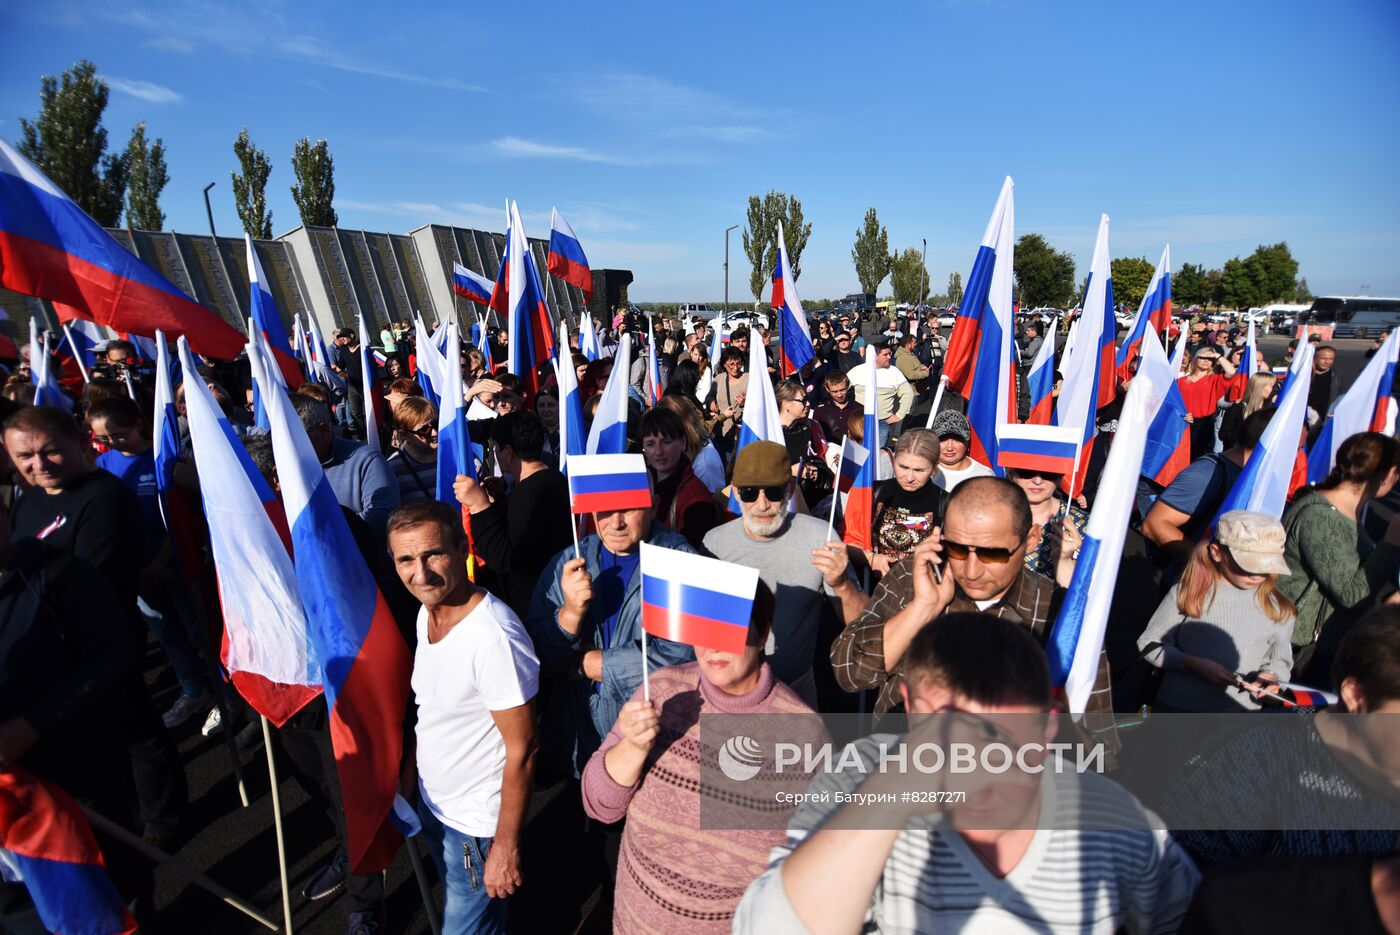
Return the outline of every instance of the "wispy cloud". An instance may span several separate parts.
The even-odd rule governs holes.
[[[755,107],[700,88],[650,75],[634,73],[611,73],[581,80],[571,76],[569,94],[581,104],[611,122],[644,131],[650,136],[692,143],[716,143],[730,145],[745,145],[763,141],[795,123],[795,115],[789,110]]]
[[[337,209],[403,218],[414,226],[426,223],[437,223],[491,231],[503,231],[505,226],[505,204],[491,205],[475,202],[453,202],[444,204],[406,200],[373,201],[338,198],[336,204]],[[576,231],[581,233],[596,232],[600,233],[641,230],[641,223],[609,207],[586,203],[559,206]],[[551,218],[548,210],[522,209],[522,220],[532,236],[547,236]]]
[[[183,95],[168,87],[151,82],[127,79],[114,76],[102,76],[104,80],[112,90],[155,104],[169,104],[180,103],[184,100]]]
[[[142,46],[147,48],[184,54],[191,54],[196,51],[197,45],[188,39],[178,36],[161,36],[143,41]]]
[[[509,155],[527,158],[542,158],[559,159],[618,165],[631,165],[635,164],[632,160],[600,152],[583,147],[554,145],[525,139],[519,137],[509,136],[491,141],[490,146],[498,152]]]
[[[756,126],[683,126],[666,129],[662,135],[667,138],[676,139],[709,140],[717,142],[735,144],[744,144],[760,142],[773,136],[773,132],[767,128]]]

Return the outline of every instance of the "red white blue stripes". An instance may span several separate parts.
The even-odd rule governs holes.
[[[868,449],[847,436],[843,438],[837,482],[839,493],[848,493],[854,489],[859,482],[870,455]]]
[[[557,209],[552,209],[551,230],[547,260],[547,271],[582,290],[587,299],[591,299],[593,292],[593,281],[588,261],[579,241],[571,227]]]
[[[1155,385],[1165,385],[1166,389],[1155,413],[1149,413],[1150,423],[1145,444],[1141,475],[1163,487],[1167,487],[1190,462],[1190,424],[1187,420],[1188,412],[1176,381],[1177,374],[1172,368],[1165,351],[1153,330],[1143,336],[1138,374],[1147,373]]]
[[[1336,452],[1345,439],[1356,434],[1369,431],[1386,432],[1392,387],[1400,349],[1400,329],[1392,329],[1386,340],[1368,362],[1353,384],[1334,406],[1309,454],[1308,463],[1308,483],[1317,483],[1325,479],[1335,463]]]
[[[468,269],[460,264],[453,262],[453,289],[455,294],[471,301],[484,305],[489,305],[494,284],[493,281]]]
[[[279,311],[268,286],[268,282],[251,237],[245,234],[245,241],[250,283],[250,313],[256,329],[262,336],[265,350],[272,352],[285,384],[294,389],[304,381],[293,357],[286,330]]]
[[[540,384],[539,367],[555,356],[556,346],[552,319],[546,305],[545,296],[516,203],[510,201],[508,209],[507,245],[499,276],[493,287],[490,305],[506,317],[508,334],[508,364],[510,372],[520,378],[526,397],[531,400],[537,396]]]
[[[1043,342],[1032,365],[1027,378],[1030,406],[1027,422],[1031,424],[1050,425],[1053,419],[1055,371],[1055,339],[1058,329],[1058,319],[1055,319],[1044,333]]]
[[[778,252],[772,276],[770,304],[777,314],[779,331],[781,336],[780,351],[780,374],[785,377],[798,371],[814,358],[814,348],[803,308],[797,292],[785,242],[784,224],[778,221],[777,241]]]
[[[559,470],[568,475],[570,459],[585,454],[587,442],[581,395],[574,366],[571,359],[560,360],[556,359],[554,363],[559,393]],[[568,346],[567,326],[561,321],[561,346]]]
[[[647,348],[648,361],[647,380],[647,393],[650,406],[655,406],[659,401],[663,392],[664,388],[661,382],[658,355],[657,338],[651,314],[647,314],[648,333]]]
[[[653,499],[644,457],[639,454],[574,455],[569,461],[569,481],[572,513],[578,514],[615,511],[651,507]]]
[[[644,543],[641,543],[642,600],[642,627],[649,635],[675,642],[736,654],[744,652],[758,579],[758,569]]]
[[[1066,478],[1065,488],[1072,498],[1081,495],[1093,445],[1098,410],[1113,400],[1115,383],[1114,355],[1117,326],[1115,316],[1108,237],[1109,217],[1105,213],[1100,219],[1082,314],[1072,347],[1066,351],[1061,368],[1064,380],[1055,413],[1056,424],[1078,427],[1082,433],[1079,469],[1075,476]]]
[[[620,338],[611,373],[605,386],[587,438],[587,454],[622,454],[627,450],[628,393],[631,352],[631,334],[624,333]]]
[[[998,437],[998,462],[1000,467],[1043,471],[1056,474],[1068,474],[1072,469],[1081,438],[1078,428],[1027,424],[1023,425],[1010,424],[1003,426]]]
[[[1118,351],[1116,365],[1120,380],[1127,380],[1131,375],[1130,365],[1141,353],[1140,345],[1144,334],[1150,329],[1160,336],[1170,322],[1171,310],[1170,271],[1171,267],[1170,246],[1166,245],[1139,307],[1132,325]]]
[[[1304,429],[1310,380],[1298,377],[1289,381],[1275,413],[1216,515],[1236,510],[1250,510],[1278,518],[1282,516],[1292,484],[1293,473],[1300,446],[1300,437]],[[1303,342],[1299,346],[1295,359],[1295,373],[1310,373],[1315,348],[1311,343]]]

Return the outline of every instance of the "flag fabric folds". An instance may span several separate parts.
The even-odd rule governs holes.
[[[508,366],[510,372],[520,378],[525,396],[531,401],[537,396],[540,384],[539,367],[555,356],[556,349],[552,318],[546,306],[545,295],[517,206],[512,201],[508,206],[507,244],[499,275],[493,286],[490,305],[506,317],[508,336]]]
[[[863,421],[864,448],[869,454],[860,461],[854,477],[850,483],[843,513],[844,521],[843,542],[868,550],[873,549],[873,523],[874,515],[873,492],[875,486],[879,447],[876,408],[873,402],[865,406]],[[876,349],[867,345],[865,350],[866,358],[862,368],[868,401],[877,399],[878,383],[875,360]],[[843,459],[853,455],[852,449],[843,448]]]
[[[387,870],[401,841],[395,806],[403,748],[402,722],[408,695],[412,657],[355,542],[315,451],[285,391],[279,385],[267,394],[274,454],[293,543],[294,565],[311,644],[320,667],[345,815],[347,853],[351,870],[359,875]]]
[[[169,334],[185,334],[199,353],[230,360],[237,356],[245,338],[217,315],[196,303],[153,269],[124,248],[25,157],[0,138],[0,285],[17,292],[71,305],[92,320],[118,331],[130,331],[149,336],[159,327]]]
[[[456,478],[459,474],[474,480],[478,479],[474,448],[470,440],[467,411],[460,367],[447,363],[444,367],[441,401],[438,412],[438,437],[435,499],[459,511],[469,547],[468,570],[470,579],[475,581],[476,557],[470,510],[458,503],[454,488]],[[454,316],[447,324],[449,342],[458,342],[457,324]]]
[[[47,334],[40,336],[36,319],[31,317],[29,324],[30,330],[30,380],[36,389],[33,404],[37,406],[53,406],[69,411],[73,409],[72,401],[61,389],[57,377],[53,374],[49,338]]]
[[[653,407],[659,402],[664,388],[661,383],[656,335],[653,325],[652,315],[648,314],[647,319],[648,330],[647,351],[648,360],[647,377],[647,386],[648,404]]]
[[[838,492],[849,494],[856,486],[870,456],[869,450],[848,436],[843,437],[839,471],[836,481]]]
[[[362,393],[367,445],[382,454],[382,445],[379,429],[379,416],[383,401],[383,395],[378,374],[378,366],[371,355],[369,343],[369,334],[362,314],[357,314],[357,320],[360,339],[358,352],[362,377]]]
[[[1016,392],[1012,287],[1014,239],[1014,182],[1006,177],[973,264],[945,356],[944,374],[952,389],[967,400],[967,416],[973,433],[968,452],[974,459],[996,470],[996,441],[998,426],[1015,421]]]
[[[586,310],[580,315],[579,350],[585,357],[590,362],[600,359],[603,355],[600,341],[591,314]],[[567,347],[568,343],[566,339],[561,339],[561,346]]]
[[[1170,280],[1171,274],[1170,245],[1166,245],[1142,300],[1139,304],[1134,321],[1118,350],[1116,364],[1119,380],[1126,381],[1131,375],[1131,365],[1141,354],[1141,340],[1149,329],[1160,336],[1171,321],[1171,299]]]
[[[279,726],[321,692],[322,676],[318,648],[311,643],[297,576],[288,545],[286,519],[268,482],[257,469],[203,380],[185,381],[187,417],[194,455],[200,469],[202,497],[216,571],[225,627],[221,656],[234,686],[253,708]],[[261,352],[250,342],[250,364],[265,401],[284,391],[268,374]],[[197,364],[183,338],[178,347],[184,373],[196,373]]]
[[[814,358],[814,348],[804,311],[796,289],[786,246],[783,223],[780,219],[778,223],[777,242],[777,257],[772,275],[772,283],[770,303],[776,314],[781,340],[779,351],[780,375],[785,377],[798,371]]]
[[[559,470],[567,475],[569,468],[569,459],[585,454],[587,446],[582,400],[575,369],[570,359],[561,360],[554,360],[559,396]],[[567,326],[561,322],[561,346],[568,346]]]
[[[1114,442],[1109,450],[1072,580],[1046,645],[1052,684],[1064,688],[1070,713],[1083,713],[1095,682],[1107,628],[1109,612],[1132,511],[1151,411],[1157,408],[1166,389],[1160,382],[1160,370],[1141,370],[1129,386]]]
[[[262,336],[264,349],[272,354],[286,386],[295,389],[303,382],[303,377],[293,356],[284,325],[251,237],[245,234],[245,240],[250,282],[250,312],[256,331]],[[249,335],[254,333],[250,328]]]
[[[309,315],[307,321],[309,333],[307,344],[310,356],[309,372],[314,380],[323,384],[334,393],[344,390],[347,382],[338,374],[333,371],[327,347],[323,339],[314,315]]]
[[[547,272],[581,289],[587,299],[591,300],[593,293],[593,282],[590,267],[580,243],[569,224],[556,209],[552,209],[551,230],[547,260]]]
[[[489,305],[494,284],[492,280],[454,262],[453,267],[453,290],[456,295],[482,305]]]
[[[415,315],[414,321],[417,365],[416,379],[426,398],[441,410],[441,387],[445,384],[446,360],[433,342],[424,322],[419,316]]]
[[[650,507],[653,501],[645,460],[641,454],[600,454],[596,455],[578,455],[570,460],[569,481],[572,513],[577,514]]]
[[[113,935],[136,932],[137,924],[107,873],[102,854],[85,815],[75,801],[58,786],[45,781],[16,765],[0,770],[0,867],[6,880],[24,883],[44,928],[65,935]]]
[[[586,450],[588,454],[622,454],[627,450],[628,391],[631,353],[631,335],[625,332],[620,338],[611,373],[605,386],[588,435]]]
[[[1055,338],[1058,328],[1058,319],[1055,319],[1043,338],[1043,342],[1032,365],[1027,378],[1030,406],[1027,422],[1031,424],[1048,425],[1053,421],[1055,370]]]
[[[642,628],[650,635],[675,642],[736,654],[744,652],[758,577],[758,569],[642,542],[641,547],[642,599]]]
[[[1294,469],[1306,423],[1307,399],[1311,383],[1306,378],[1290,380],[1273,416],[1216,515],[1220,515],[1233,510],[1250,510],[1278,518],[1282,516],[1292,485]],[[1314,350],[1312,343],[1300,343],[1295,362],[1295,373],[1307,373],[1311,369]]]
[[[108,340],[100,325],[81,318],[74,318],[62,322],[66,345],[74,360],[78,362],[85,372],[91,370],[97,360],[96,346]]]
[[[1107,214],[1101,216],[1090,268],[1088,284],[1073,347],[1066,351],[1061,367],[1065,379],[1055,410],[1056,424],[1080,426],[1083,435],[1077,475],[1065,478],[1064,487],[1073,499],[1081,494],[1093,446],[1098,410],[1113,400],[1115,384],[1114,352],[1117,327],[1115,316],[1108,237],[1109,219]]]
[[[998,462],[1000,467],[1043,471],[1055,474],[1068,474],[1072,469],[1082,436],[1077,426],[1021,425],[1009,424],[1002,427],[998,440]]]
[[[1391,391],[1400,352],[1400,329],[1392,329],[1385,341],[1367,363],[1348,391],[1337,401],[1330,414],[1321,414],[1326,420],[1308,455],[1308,483],[1319,483],[1329,474],[1334,464],[1337,450],[1347,437],[1367,431],[1383,432],[1387,430]]]
[[[1190,464],[1190,424],[1187,420],[1188,412],[1176,381],[1177,377],[1155,332],[1149,332],[1143,337],[1138,372],[1139,376],[1147,372],[1155,385],[1162,385],[1166,387],[1155,413],[1149,413],[1150,424],[1147,433],[1141,475],[1165,488]]]

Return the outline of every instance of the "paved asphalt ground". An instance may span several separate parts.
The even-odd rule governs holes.
[[[251,801],[250,807],[241,809],[227,751],[220,738],[201,738],[198,719],[176,730],[190,785],[190,817],[187,839],[175,856],[247,900],[276,922],[281,916],[274,832],[266,761],[261,748],[241,759]],[[558,851],[560,835],[551,833],[560,795],[571,794],[558,786],[535,794],[524,848],[527,885],[534,884],[514,908],[517,930],[535,933],[572,932],[587,914],[586,931],[609,929],[607,906],[597,890],[574,884],[570,874],[532,869],[533,857]],[[308,933],[337,933],[344,930],[345,916],[339,897],[312,904],[300,898],[300,889],[333,852],[332,832],[317,808],[284,772],[280,788],[291,880],[294,931]],[[266,930],[165,867],[157,872],[157,922],[162,932],[241,935]],[[387,875],[389,933],[427,933],[428,928],[419,891],[403,850]],[[162,710],[174,701],[177,685],[153,641],[146,661],[148,678]],[[1363,354],[1370,341],[1345,340],[1334,342],[1339,351],[1337,369],[1348,387],[1364,364]],[[1288,339],[1268,335],[1260,341],[1262,352],[1270,359],[1281,356]],[[541,921],[537,914],[548,909],[557,913],[548,923]]]

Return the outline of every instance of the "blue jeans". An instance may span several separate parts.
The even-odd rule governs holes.
[[[877,419],[879,442],[879,447],[883,448],[887,445],[894,426],[884,419]]]
[[[434,815],[420,796],[416,809],[422,823],[424,841],[431,859],[444,886],[443,935],[474,935],[478,933],[504,933],[506,929],[507,900],[488,898],[484,881],[484,867],[493,839],[466,835],[444,824]]]

